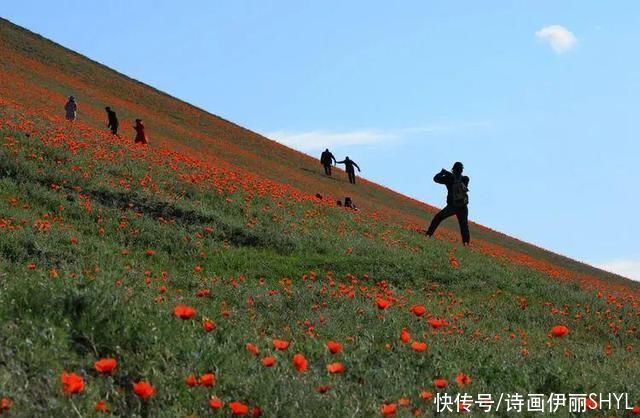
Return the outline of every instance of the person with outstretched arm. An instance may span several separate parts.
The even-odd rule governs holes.
[[[426,232],[427,236],[431,237],[441,222],[445,219],[451,216],[456,215],[459,224],[463,245],[468,245],[470,242],[470,236],[468,224],[468,193],[469,177],[461,175],[465,166],[460,162],[456,162],[453,167],[451,172],[443,169],[433,177],[434,182],[445,185],[448,191],[447,198],[447,205],[438,213],[434,217]]]
[[[119,122],[115,111],[114,111],[108,106],[104,108],[107,113],[108,121],[107,125],[111,130],[112,134],[118,136],[118,132]]]
[[[361,171],[359,166],[352,160],[347,156],[343,161],[337,161],[337,164],[345,164],[345,171],[346,171],[348,175],[349,181],[351,184],[356,184],[354,167],[358,169],[358,173],[359,172]]]
[[[331,176],[331,169],[332,161],[334,165],[336,164],[336,160],[333,154],[327,149],[326,148],[324,152],[322,152],[320,159],[320,161],[324,168],[325,173],[327,176]]]

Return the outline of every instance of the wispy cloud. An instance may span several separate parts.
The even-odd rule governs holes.
[[[546,26],[535,32],[536,37],[541,40],[548,43],[557,54],[561,54],[573,49],[578,42],[577,37],[569,30],[565,27],[560,25],[553,25],[549,26]]]
[[[636,281],[640,281],[640,260],[624,260],[620,259],[618,260],[614,260],[596,265],[601,269],[629,278]]]
[[[384,143],[403,140],[418,135],[431,135],[447,133],[457,129],[485,127],[489,125],[485,123],[468,123],[454,126],[452,125],[435,125],[431,126],[403,128],[390,130],[368,129],[361,129],[339,132],[323,130],[317,130],[302,132],[295,132],[284,130],[264,133],[265,136],[290,147],[302,151],[315,151],[334,146],[367,145]]]

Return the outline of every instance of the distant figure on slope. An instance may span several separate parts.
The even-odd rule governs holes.
[[[143,123],[141,119],[136,119],[136,126],[135,124],[134,129],[136,132],[135,143],[147,144],[148,140],[145,132],[145,128]]]
[[[326,176],[331,176],[331,169],[332,161],[334,165],[336,164],[336,160],[333,154],[327,149],[325,149],[325,151],[321,153],[320,161],[324,168]]]
[[[74,96],[70,96],[64,108],[65,110],[65,116],[68,121],[72,121],[76,120],[78,107]]]
[[[358,165],[352,160],[347,156],[343,161],[339,161],[336,163],[341,164],[345,164],[345,170],[347,173],[349,178],[349,182],[352,184],[356,184],[354,167],[358,169],[358,173],[359,172],[361,171]]]
[[[108,120],[107,126],[111,129],[112,134],[118,136],[118,132],[119,122],[115,111],[113,111],[109,106],[105,107],[105,111],[107,112]]]
[[[435,183],[444,184],[447,188],[447,205],[438,213],[434,217],[426,233],[430,238],[441,222],[445,219],[451,216],[456,215],[459,224],[463,245],[468,245],[470,241],[470,236],[468,224],[468,191],[469,177],[461,175],[464,168],[462,162],[456,162],[452,168],[452,173],[444,169],[434,176]]]

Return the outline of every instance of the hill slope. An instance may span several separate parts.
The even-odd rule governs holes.
[[[384,403],[399,404],[398,414],[435,410],[426,393],[552,393],[626,392],[637,403],[640,388],[633,377],[640,369],[638,350],[638,285],[473,224],[474,246],[457,248],[457,232],[450,222],[433,241],[417,233],[434,209],[365,180],[354,188],[339,175],[327,180],[315,160],[141,84],[0,19],[0,130],[3,138],[0,159],[0,396],[12,400],[9,412],[18,416],[62,416],[91,414],[97,401],[104,400],[116,415],[180,416],[229,413],[233,400],[260,409],[268,416],[374,415]],[[152,141],[149,147],[133,146],[127,120],[146,119]],[[114,138],[104,130],[104,105],[117,109],[124,138]],[[61,108],[70,93],[80,98],[80,119],[71,125],[61,118]],[[78,374],[85,384],[81,393],[64,395],[60,376],[66,371]],[[150,381],[157,391],[147,402],[134,394],[133,382]],[[363,210],[354,213],[333,206],[332,201],[350,194]],[[114,357],[119,364],[109,376],[98,372],[93,363],[103,357]],[[215,373],[216,384],[188,386],[185,377]],[[550,329],[560,323],[570,328],[567,337],[550,337]],[[432,381],[439,376],[450,381],[448,390],[435,389]],[[343,350],[333,355],[326,347],[328,341],[340,341]],[[326,366],[340,362],[345,371],[331,374]],[[207,403],[213,395],[224,405],[219,411]],[[291,346],[283,350],[274,340],[286,340]],[[258,347],[258,355],[246,349],[248,342]],[[403,328],[410,335],[400,340]]]

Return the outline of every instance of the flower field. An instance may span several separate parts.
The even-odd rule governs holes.
[[[628,393],[629,408],[640,403],[640,288],[634,283],[473,224],[473,246],[459,247],[455,222],[447,222],[431,241],[419,232],[435,209],[364,180],[352,189],[341,170],[328,180],[316,161],[130,79],[0,19],[0,337],[0,416],[32,417],[113,416],[179,417],[196,416],[434,416],[438,394],[555,394]],[[585,413],[594,416],[621,416],[640,413],[640,409],[614,410],[588,400]],[[133,145],[132,119],[142,117],[149,128],[150,146]],[[514,416],[506,409],[485,413],[480,406],[462,400],[451,406],[479,416]],[[114,107],[121,118],[121,139],[106,130],[105,104]],[[79,120],[66,122],[61,108],[70,93],[79,98]],[[350,195],[362,210],[356,212],[336,206],[335,200]],[[572,416],[562,407],[554,416]]]

